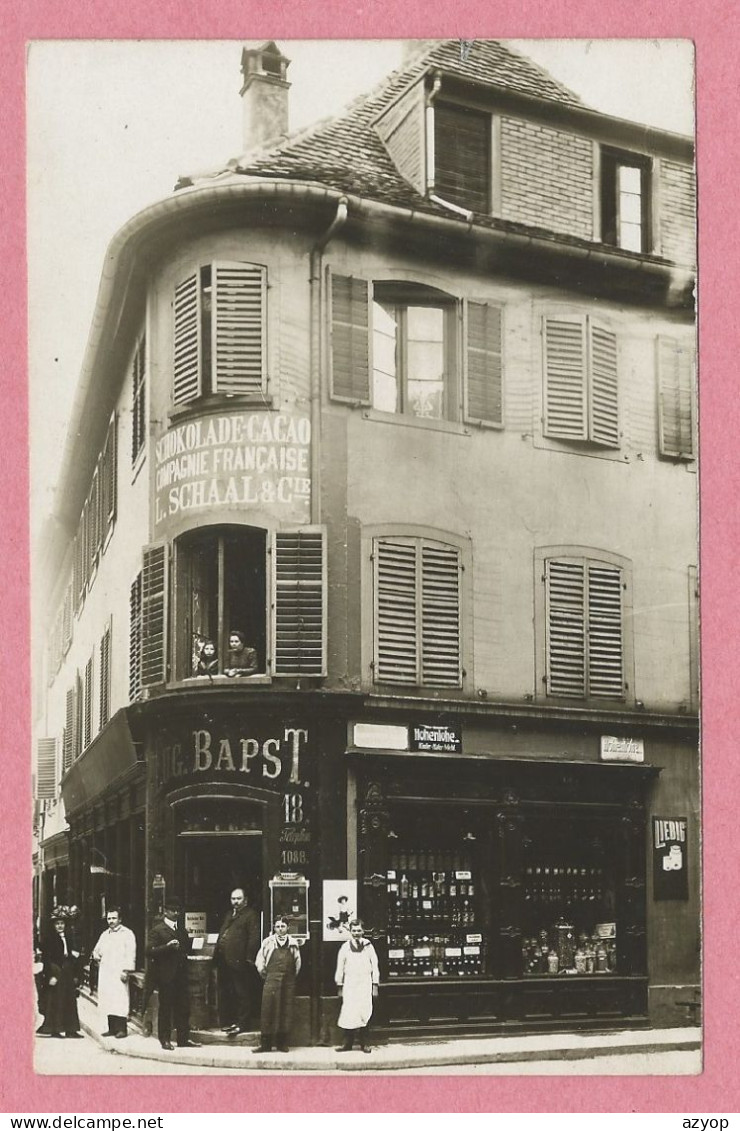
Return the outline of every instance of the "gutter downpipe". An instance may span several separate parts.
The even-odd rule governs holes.
[[[425,138],[426,144],[425,165],[426,195],[431,195],[435,189],[435,143],[434,110],[433,102],[441,87],[442,79],[440,73],[435,73],[432,88],[426,95],[425,102]]]
[[[322,313],[321,290],[323,253],[329,243],[347,222],[348,200],[345,195],[338,199],[336,213],[328,228],[311,249],[310,256],[310,395],[311,445],[311,496],[310,519],[313,525],[321,522],[321,406],[322,384]]]

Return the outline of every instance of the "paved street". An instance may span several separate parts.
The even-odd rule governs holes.
[[[37,1073],[45,1075],[103,1075],[126,1076],[153,1075],[192,1075],[194,1071],[190,1066],[177,1063],[169,1065],[160,1062],[129,1058],[103,1049],[94,1039],[85,1035],[83,1040],[54,1039],[36,1036],[34,1044],[34,1068]],[[195,1070],[200,1075],[225,1075],[225,1070],[201,1066]]]

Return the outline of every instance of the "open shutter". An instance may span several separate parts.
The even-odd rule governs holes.
[[[588,693],[591,698],[624,699],[622,603],[622,572],[619,568],[603,563],[590,562],[588,566]]]
[[[75,678],[74,693],[73,745],[73,759],[78,758],[82,752],[83,746],[83,709],[84,705],[83,690],[83,684],[78,671]]]
[[[619,444],[617,357],[617,339],[614,333],[597,324],[589,323],[590,367],[589,436],[594,442],[616,448]]]
[[[544,399],[544,431],[546,435],[567,440],[585,440],[587,436],[585,318],[562,319],[547,317],[544,321],[544,362],[545,376]]]
[[[502,307],[473,301],[467,303],[466,379],[465,384],[465,421],[492,426],[503,425]]]
[[[140,572],[131,586],[130,593],[130,627],[129,650],[129,698],[132,703],[141,697],[142,677],[142,573]]]
[[[461,686],[460,625],[460,555],[456,547],[430,542],[423,542],[421,548],[421,655],[422,683],[426,686]]]
[[[547,658],[546,687],[548,695],[584,698],[585,692],[585,611],[586,603],[584,562],[575,560],[548,560],[546,564],[545,584],[546,588],[546,646]]]
[[[175,405],[189,402],[201,394],[201,374],[200,370],[201,342],[200,293],[197,272],[184,280],[175,288],[174,313],[174,370],[173,401]]]
[[[259,265],[235,262],[218,262],[213,264],[213,306],[214,314],[213,391],[223,394],[260,394],[264,390],[266,366],[266,268]]]
[[[102,521],[104,528],[102,538],[106,538],[115,521],[117,509],[117,458],[118,454],[117,443],[117,416],[115,413],[111,419],[105,445],[102,462],[103,494]]]
[[[141,665],[141,687],[148,687],[164,682],[167,675],[167,651],[166,642],[167,620],[167,592],[168,570],[167,547],[161,544],[149,547],[144,552],[142,576]]]
[[[325,533],[322,529],[303,529],[274,532],[272,549],[273,607],[273,675],[320,676],[325,675],[326,629],[326,566]]]
[[[55,738],[40,738],[37,742],[35,788],[35,797],[39,800],[55,800],[57,795],[57,743]]]
[[[369,311],[370,291],[368,281],[361,279],[329,274],[331,295],[331,395],[333,399],[356,404],[370,405],[370,315]]]
[[[374,127],[386,148],[394,164],[403,177],[423,196],[426,190],[425,145],[425,85],[421,77],[375,119]]]
[[[659,439],[661,455],[689,458],[694,455],[694,422],[693,404],[694,362],[693,349],[671,337],[659,336],[657,342]]]
[[[111,675],[111,629],[109,624],[101,638],[100,649],[99,712],[99,730],[103,728],[109,721],[110,715]]]
[[[90,743],[92,736],[93,698],[93,657],[91,656],[86,665],[84,675],[83,708],[83,727],[82,746],[84,750]]]
[[[375,576],[374,597],[375,646],[374,681],[414,685],[419,682],[418,597],[417,562],[417,547],[414,541],[388,538],[375,540],[374,553]]]
[[[63,771],[65,772],[72,765],[75,755],[75,720],[76,716],[75,689],[73,686],[66,694],[66,710],[63,749]]]

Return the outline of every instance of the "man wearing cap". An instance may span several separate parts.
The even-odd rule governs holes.
[[[135,970],[136,960],[136,940],[133,932],[122,924],[119,907],[110,907],[106,916],[108,927],[100,936],[92,952],[92,958],[99,964],[98,981],[98,1006],[102,1015],[107,1017],[107,1030],[101,1035],[122,1038],[127,1037],[127,1021],[129,1010],[129,974]]]
[[[198,1043],[190,1039],[189,1020],[189,991],[187,957],[190,946],[190,939],[181,922],[181,905],[178,898],[171,896],[166,899],[163,914],[152,927],[146,952],[151,961],[151,987],[158,990],[159,1003],[158,1020],[158,1038],[163,1049],[172,1050],[174,1046],[171,1041],[172,1027],[176,1030],[178,1047],[200,1047]]]

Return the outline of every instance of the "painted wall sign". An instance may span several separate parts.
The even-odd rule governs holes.
[[[462,749],[462,731],[460,726],[413,724],[409,729],[409,749],[413,752],[439,752],[460,753]]]
[[[308,744],[308,729],[290,726],[268,736],[238,733],[213,726],[192,728],[172,742],[169,735],[160,735],[156,745],[157,773],[159,785],[165,785],[173,779],[197,775],[234,776],[249,783],[263,786],[271,782],[287,786],[298,786],[302,784],[301,758]]]
[[[600,754],[603,761],[609,761],[644,762],[644,740],[611,736],[601,736]]]
[[[192,419],[165,432],[155,444],[155,527],[159,536],[168,521],[175,521],[190,513],[209,512],[228,507],[252,507],[272,512],[283,521],[308,522],[310,517],[310,421],[307,416],[293,413],[262,412],[221,414]]]
[[[687,817],[664,818],[654,816],[652,820],[653,832],[653,884],[655,900],[688,900],[688,844]]]

